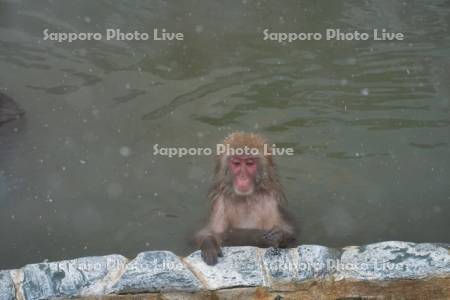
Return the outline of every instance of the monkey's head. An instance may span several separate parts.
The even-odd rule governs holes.
[[[272,150],[263,137],[257,134],[240,132],[234,132],[224,139],[222,144],[226,152],[219,155],[216,166],[216,189],[220,183],[220,189],[238,196],[248,196],[255,193],[264,192],[269,187],[278,187],[278,181],[276,177],[275,167],[271,155]]]

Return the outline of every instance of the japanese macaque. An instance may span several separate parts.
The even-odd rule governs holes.
[[[212,203],[208,224],[196,234],[196,241],[200,249],[203,260],[209,265],[215,265],[222,255],[221,246],[230,245],[246,245],[262,247],[274,247],[287,248],[297,246],[296,231],[292,218],[286,212],[286,200],[276,172],[276,168],[271,153],[271,148],[262,136],[251,133],[235,132],[226,137],[222,144],[228,149],[235,150],[230,153],[219,154],[217,158],[213,185],[209,197]],[[253,151],[238,151],[248,149]]]

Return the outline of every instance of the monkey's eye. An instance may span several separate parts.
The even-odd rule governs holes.
[[[253,166],[255,164],[254,160],[247,160],[246,163],[247,166]]]
[[[241,165],[241,162],[239,160],[235,160],[231,162],[233,163],[232,164],[237,167]]]

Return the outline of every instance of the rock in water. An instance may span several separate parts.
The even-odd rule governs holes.
[[[7,122],[21,118],[24,114],[24,112],[13,99],[6,95],[2,93],[0,93],[0,126]]]

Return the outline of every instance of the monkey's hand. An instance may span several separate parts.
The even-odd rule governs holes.
[[[293,248],[298,246],[298,242],[296,237],[294,235],[287,233],[286,233],[283,239],[283,240],[280,245],[281,248]]]
[[[284,238],[284,233],[279,228],[275,227],[271,229],[264,232],[263,234],[263,238],[265,242],[266,242],[268,246],[276,248],[280,247],[281,244]]]
[[[200,248],[201,250],[201,256],[205,263],[209,265],[213,265],[217,264],[218,258],[223,256],[221,249],[217,240],[212,236],[207,236],[203,241]]]

